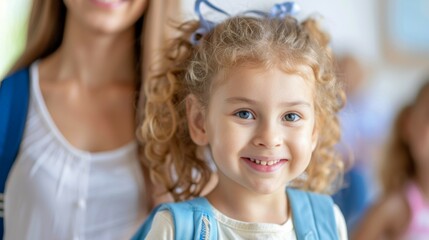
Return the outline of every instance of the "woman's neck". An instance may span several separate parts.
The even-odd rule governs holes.
[[[96,87],[105,83],[121,81],[132,82],[136,79],[136,70],[135,53],[134,27],[126,31],[114,34],[98,33],[93,30],[83,28],[75,23],[68,21],[66,25],[62,43],[58,50],[43,61],[46,68],[51,70],[55,77],[52,79],[63,80],[72,79],[81,81],[81,83],[90,87]]]
[[[237,188],[238,184],[229,182],[228,183],[220,181],[213,191],[207,195],[207,198],[216,209],[229,217],[240,221],[249,222],[283,224],[289,219],[290,215],[289,204],[286,196],[285,189],[279,189],[277,192],[269,194],[259,194],[255,192],[252,192],[247,189],[240,187]]]

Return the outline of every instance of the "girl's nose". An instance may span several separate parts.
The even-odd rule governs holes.
[[[271,149],[282,146],[281,145],[283,140],[281,128],[274,123],[267,123],[262,125],[258,128],[256,133],[253,139],[253,144],[256,146]]]

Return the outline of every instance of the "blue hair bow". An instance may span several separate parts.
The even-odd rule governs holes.
[[[201,4],[204,3],[209,7],[215,10],[216,11],[221,13],[227,16],[231,16],[228,13],[219,8],[215,6],[207,0],[196,0],[194,8],[195,13],[197,14],[199,18],[200,26],[191,36],[190,38],[190,42],[194,45],[198,45],[201,38],[213,29],[216,25],[216,23],[206,20],[203,16],[200,9],[201,8]]]
[[[269,17],[274,18],[285,18],[286,16],[293,15],[297,14],[300,10],[300,8],[296,3],[292,2],[286,2],[282,3],[276,4],[271,8],[269,15]]]
[[[217,24],[211,21],[205,19],[202,14],[200,9],[202,4],[205,3],[209,7],[216,11],[225,15],[229,17],[231,15],[219,8],[215,6],[207,0],[196,0],[194,8],[195,13],[198,15],[200,23],[200,27],[192,34],[190,38],[190,42],[194,45],[198,45],[203,36],[204,36],[214,28]],[[259,15],[263,17],[274,18],[285,18],[286,16],[293,15],[297,14],[300,10],[299,6],[294,2],[285,2],[283,3],[275,4],[269,12],[265,12],[256,10],[252,10],[244,12],[243,14],[251,13]]]

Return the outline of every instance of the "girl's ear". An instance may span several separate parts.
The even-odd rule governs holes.
[[[194,143],[201,146],[205,146],[208,144],[208,140],[207,133],[205,127],[205,113],[203,108],[201,104],[194,94],[189,94],[186,99],[186,110],[189,133]]]

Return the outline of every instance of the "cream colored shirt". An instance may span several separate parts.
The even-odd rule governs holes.
[[[258,239],[262,240],[277,239],[284,239],[293,240],[297,239],[295,233],[293,223],[291,217],[283,225],[264,223],[251,223],[239,221],[228,217],[217,210],[213,206],[213,212],[218,224],[218,233],[219,239]],[[161,211],[155,215],[151,229],[146,239],[150,240],[152,239],[161,240],[174,239],[174,224],[170,212],[166,210],[165,211]],[[339,240],[347,240],[347,231],[344,218],[338,206],[334,205],[334,213],[338,232]]]
[[[7,180],[5,195],[5,240],[32,240],[37,239],[50,240],[97,239],[108,240],[129,239],[142,223],[146,214],[145,201],[144,181],[138,160],[137,143],[133,141],[120,148],[109,151],[94,153],[83,151],[72,146],[63,136],[52,119],[46,107],[39,85],[37,63],[31,66],[30,79],[30,98],[28,115],[25,129],[19,153]]]

